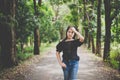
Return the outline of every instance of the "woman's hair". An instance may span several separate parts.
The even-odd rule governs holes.
[[[67,33],[69,29],[73,27],[78,31],[78,29],[74,26],[68,26],[66,30],[66,36],[63,40],[64,42],[67,38]],[[73,39],[75,39],[76,35],[77,34],[74,34]]]

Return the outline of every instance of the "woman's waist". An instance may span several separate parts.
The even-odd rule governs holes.
[[[63,57],[63,61],[69,62],[70,61],[79,61],[79,56],[74,56],[76,57]]]

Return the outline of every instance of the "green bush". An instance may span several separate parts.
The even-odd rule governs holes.
[[[29,53],[33,53],[33,47],[30,46],[30,47],[25,48],[24,50],[25,54],[26,52]]]
[[[33,54],[25,53],[19,53],[21,54],[17,54],[17,57],[19,61],[23,61],[33,56]]]
[[[17,53],[17,57],[19,61],[23,61],[33,56],[33,47],[29,46],[31,47],[28,47],[24,48],[23,52],[21,52],[20,48],[18,48]]]
[[[118,69],[119,68],[120,60],[120,50],[118,49],[114,49],[116,50],[112,50],[110,53],[110,63],[112,67]]]

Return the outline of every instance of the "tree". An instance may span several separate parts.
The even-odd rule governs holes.
[[[111,34],[111,26],[112,22],[116,17],[119,13],[120,9],[119,10],[120,4],[119,6],[120,1],[118,0],[114,1],[114,0],[113,1],[109,0],[104,0],[105,14],[105,37],[104,50],[103,60],[108,60],[110,55],[110,48]],[[112,6],[113,5],[115,6]]]
[[[34,30],[34,53],[35,55],[40,53],[39,50],[40,42],[39,29],[37,25],[36,28]],[[36,16],[38,16],[37,11],[37,7],[36,0],[33,0],[34,7],[35,15]],[[43,3],[40,1],[38,1],[38,5],[39,4]],[[40,3],[40,2],[41,2],[41,3]]]
[[[101,50],[101,0],[98,0],[97,15],[97,31],[96,44],[96,54],[99,54],[100,56]]]
[[[84,25],[85,35],[85,41],[83,42],[87,43],[88,39],[88,28],[86,24],[87,24],[86,19],[87,21],[86,12],[86,0],[83,0],[84,9],[83,13],[84,12],[83,25]]]
[[[83,10],[84,8],[83,13],[84,11],[83,16],[84,14],[83,19],[83,23],[82,23],[84,27],[85,33],[85,43],[88,43],[88,48],[92,48],[92,52],[95,53],[94,39],[95,30],[94,30],[96,26],[96,14],[94,8],[95,10],[95,5],[94,7],[95,3],[94,5],[95,1],[88,1],[88,2],[85,0],[83,0]]]
[[[15,32],[14,27],[15,29],[15,7],[16,3],[15,0],[1,0],[0,3],[0,12],[2,15],[0,17],[1,18],[0,21],[0,42],[1,50],[0,61],[2,66],[5,67],[9,67],[13,66],[17,64],[16,53],[16,43]]]
[[[103,59],[105,59],[103,60],[108,59],[110,50],[110,45],[111,33],[110,28],[111,30],[111,25],[112,21],[111,23],[110,12],[111,12],[110,9],[110,0],[104,0],[105,10],[105,39],[104,50],[104,54]]]
[[[40,42],[39,29],[37,26],[34,30],[34,54],[37,55],[39,54],[39,50]]]

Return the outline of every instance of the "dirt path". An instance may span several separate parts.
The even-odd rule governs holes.
[[[55,53],[55,47],[54,50],[52,50],[45,55],[41,58],[38,57],[40,56],[36,56],[33,60],[28,61],[31,63],[26,65],[22,66],[16,69],[18,70],[15,74],[14,70],[11,70],[11,72],[9,72],[9,74],[14,72],[14,74],[12,74],[4,78],[1,77],[0,80],[63,80],[63,73],[61,68],[57,61]],[[80,63],[79,67],[78,80],[120,80],[120,76],[118,75],[117,71],[114,70],[104,65],[101,59],[97,57],[93,54],[92,54],[85,49],[83,45],[82,47],[80,47],[78,51],[80,58]],[[34,62],[36,61],[36,63],[32,63]]]

